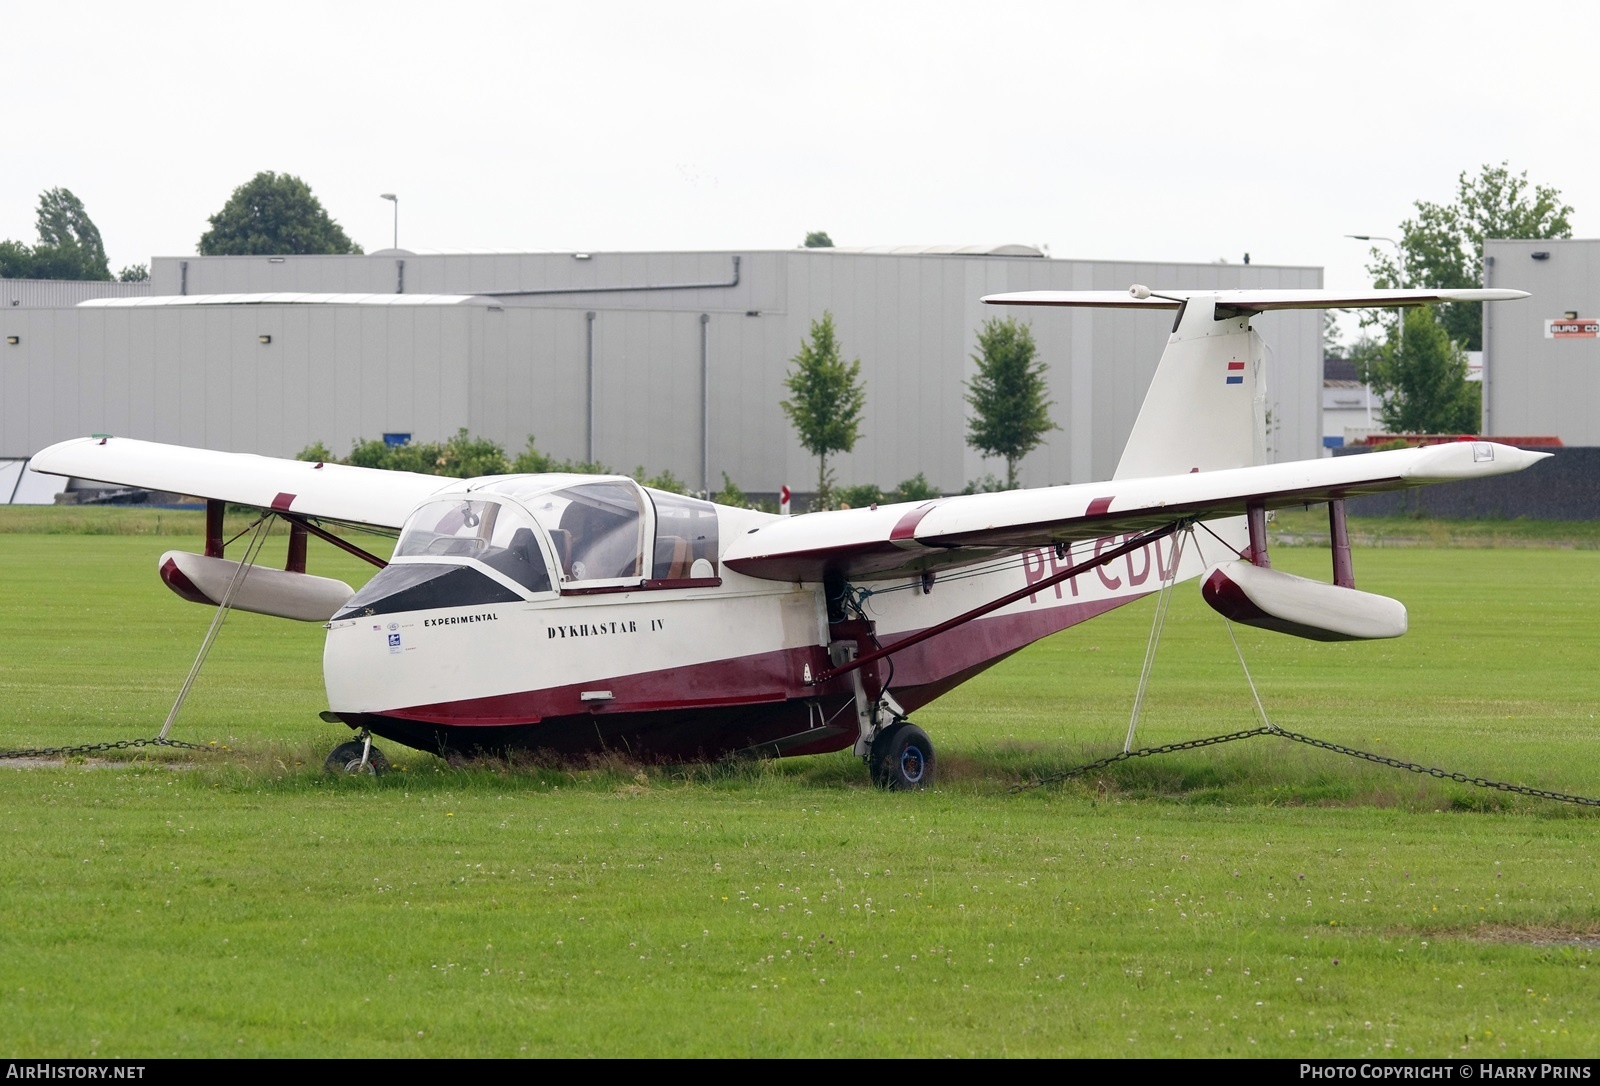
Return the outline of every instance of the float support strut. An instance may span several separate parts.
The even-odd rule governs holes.
[[[206,534],[205,557],[220,558],[224,556],[224,539],[223,541],[225,502],[214,499],[208,499],[206,505]]]
[[[1247,506],[1247,519],[1249,535],[1249,561],[1254,565],[1261,568],[1270,568],[1270,560],[1268,555],[1266,529],[1266,511],[1264,505],[1259,503],[1252,503]]]
[[[1345,499],[1336,499],[1329,502],[1329,513],[1330,535],[1334,585],[1346,588],[1354,588],[1353,568],[1346,517]]]

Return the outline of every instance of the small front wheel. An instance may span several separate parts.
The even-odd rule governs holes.
[[[872,743],[868,760],[870,776],[875,785],[886,790],[921,790],[930,786],[934,777],[935,753],[929,736],[918,726],[902,720],[879,732]]]
[[[324,768],[328,773],[343,774],[353,774],[363,771],[362,763],[364,742],[357,740],[340,744],[327,757]],[[373,745],[368,753],[365,770],[375,776],[381,776],[388,771],[389,765],[386,757],[379,748]]]

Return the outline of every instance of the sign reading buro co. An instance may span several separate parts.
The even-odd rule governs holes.
[[[1546,319],[1545,324],[1545,338],[1600,338],[1600,319],[1586,318],[1564,318],[1562,319]]]

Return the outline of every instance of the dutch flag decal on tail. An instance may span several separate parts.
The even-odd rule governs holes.
[[[1228,375],[1225,382],[1230,385],[1243,384],[1243,372],[1245,368],[1245,362],[1241,361],[1230,361],[1228,364]]]

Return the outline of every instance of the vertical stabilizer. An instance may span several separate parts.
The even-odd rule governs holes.
[[[1215,296],[1196,295],[1183,304],[1113,478],[1120,479],[1209,471],[1265,463],[1265,389],[1262,340],[1250,326],[1251,314],[1218,305]]]

